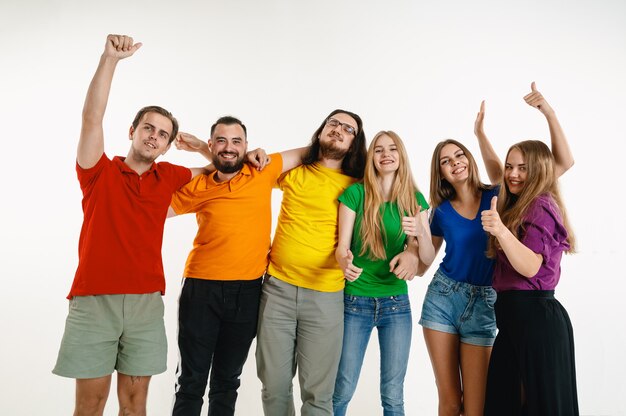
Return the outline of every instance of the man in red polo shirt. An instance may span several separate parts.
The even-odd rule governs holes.
[[[97,69],[88,90],[83,110],[81,134],[78,145],[76,169],[83,195],[82,203],[84,218],[79,241],[79,263],[69,295],[69,312],[57,362],[53,373],[76,379],[76,406],[74,415],[102,414],[110,388],[112,372],[118,370],[117,385],[120,413],[145,414],[148,386],[151,376],[165,371],[167,346],[163,320],[163,303],[161,297],[165,289],[161,252],[164,225],[172,194],[202,169],[192,170],[165,162],[155,163],[155,159],[167,151],[178,132],[177,122],[170,112],[158,106],[144,107],[136,116],[129,131],[131,146],[126,157],[108,158],[104,151],[103,119],[115,69],[119,61],[132,55],[142,46],[129,36],[109,35]]]

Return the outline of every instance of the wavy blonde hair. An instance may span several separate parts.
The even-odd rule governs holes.
[[[383,136],[387,136],[392,139],[398,151],[399,157],[399,165],[396,171],[389,201],[397,205],[397,210],[392,213],[400,218],[404,216],[413,216],[420,210],[416,198],[417,187],[412,175],[406,149],[400,137],[394,131],[381,131],[374,136],[368,149],[363,183],[365,191],[364,211],[360,231],[362,246],[360,255],[379,260],[386,259],[385,244],[387,237],[382,226],[383,211],[385,206],[381,187],[378,180],[379,176],[374,164],[375,147],[379,138]],[[401,229],[396,237],[403,235]]]
[[[547,194],[551,197],[560,213],[563,223],[568,235],[566,240],[570,247],[565,253],[575,253],[575,237],[566,212],[559,190],[557,176],[555,170],[555,163],[553,154],[546,144],[537,140],[526,140],[513,145],[507,152],[506,161],[513,149],[519,150],[522,154],[527,170],[527,176],[524,187],[519,195],[511,194],[503,177],[502,185],[498,197],[497,211],[500,215],[503,224],[519,239],[524,232],[523,225],[529,207],[536,198],[543,194]],[[490,234],[489,241],[488,256],[493,258],[500,247],[496,238]]]

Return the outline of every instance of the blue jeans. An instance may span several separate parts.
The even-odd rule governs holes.
[[[411,309],[408,295],[402,295],[380,298],[345,295],[344,302],[344,332],[342,353],[333,396],[333,408],[335,416],[342,416],[346,414],[348,404],[355,392],[369,338],[374,327],[378,328],[378,335],[381,355],[380,386],[381,401],[385,416],[404,416],[403,388],[410,350],[412,327]]]

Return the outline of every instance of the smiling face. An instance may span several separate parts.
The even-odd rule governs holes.
[[[243,128],[238,124],[216,124],[212,137],[208,143],[212,161],[218,171],[226,174],[238,172],[242,168],[247,149],[247,142]]]
[[[517,148],[512,148],[509,153],[506,161],[504,178],[507,186],[510,192],[515,195],[519,195],[524,188],[528,176],[527,165],[523,153]]]
[[[155,112],[147,112],[141,118],[136,128],[131,126],[129,133],[129,137],[132,141],[131,150],[129,154],[135,161],[142,163],[151,163],[159,156],[165,153],[170,148],[170,137],[173,127],[171,120],[164,116]]]
[[[333,160],[341,160],[348,152],[357,131],[357,123],[355,119],[344,113],[338,113],[329,117],[319,136],[321,157]],[[349,133],[347,127],[352,127],[355,133]]]
[[[400,155],[395,141],[389,135],[383,134],[375,141],[373,159],[374,166],[378,174],[381,175],[387,173],[394,173],[398,170],[400,161]]]
[[[451,184],[459,183],[466,180],[469,176],[470,170],[470,164],[467,157],[462,149],[453,143],[449,143],[442,147],[439,156],[439,165],[442,177]]]

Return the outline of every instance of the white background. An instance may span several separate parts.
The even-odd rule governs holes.
[[[137,109],[147,104],[162,104],[178,117],[182,129],[206,138],[213,120],[228,113],[239,117],[248,125],[250,146],[275,151],[306,145],[316,127],[331,110],[342,107],[362,116],[368,139],[381,129],[393,129],[405,140],[419,187],[427,195],[430,159],[435,144],[443,138],[458,138],[479,156],[472,125],[481,100],[487,100],[486,130],[501,157],[512,143],[527,138],[549,139],[545,118],[522,101],[533,79],[555,109],[570,141],[577,163],[560,181],[579,243],[579,253],[563,259],[563,276],[556,294],[569,311],[575,331],[580,409],[584,415],[626,415],[624,382],[626,341],[623,309],[625,224],[622,206],[625,157],[626,77],[626,3],[617,0],[553,1],[332,1],[300,2],[283,0],[249,1],[24,1],[0,0],[0,117],[4,143],[0,175],[2,183],[0,329],[1,367],[0,415],[71,414],[75,381],[51,375],[63,329],[69,289],[77,263],[77,242],[82,219],[81,196],[74,168],[83,99],[109,32],[129,34],[145,44],[134,56],[118,64],[105,121],[106,153],[127,155],[127,130]],[[166,223],[163,256],[169,290],[164,297],[169,344],[168,371],[152,379],[148,409],[150,415],[166,415],[171,407],[176,360],[176,312],[181,274],[196,228],[193,216],[185,216]],[[414,317],[413,344],[405,386],[407,415],[435,415],[437,391],[418,321],[424,290],[435,268],[409,285]],[[379,415],[377,339],[373,336],[350,414]],[[261,415],[260,387],[255,370],[253,348],[243,373],[237,415]],[[171,150],[161,160],[193,166],[205,164],[200,156]],[[114,385],[105,414],[118,414]],[[278,213],[280,192],[274,192],[274,213]]]

